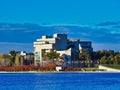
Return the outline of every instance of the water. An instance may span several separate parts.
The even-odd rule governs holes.
[[[41,73],[43,74],[39,73],[38,74],[33,73],[29,74],[25,73],[20,74],[10,73],[12,74],[7,74],[3,73],[5,74],[0,74],[0,90],[120,90],[120,73]]]

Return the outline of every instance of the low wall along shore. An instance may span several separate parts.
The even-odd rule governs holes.
[[[101,69],[112,72],[120,72],[120,70],[107,67],[100,65],[99,64],[99,69]]]

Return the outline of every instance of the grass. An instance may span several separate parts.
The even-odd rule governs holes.
[[[99,71],[99,69],[94,67],[95,68],[85,68],[85,71]]]
[[[119,69],[120,71],[120,65],[118,64],[114,65],[110,64],[111,65],[107,64],[102,65],[104,66],[115,69]]]

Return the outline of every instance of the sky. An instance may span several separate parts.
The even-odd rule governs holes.
[[[80,38],[83,40],[89,40],[93,42],[93,48],[95,48],[95,50],[104,49],[113,49],[117,51],[120,51],[120,47],[119,49],[120,44],[119,39],[120,41],[120,0],[0,0],[0,23],[2,23],[6,25],[4,25],[0,27],[0,46],[3,48],[0,48],[0,53],[5,52],[5,53],[9,51],[9,49],[26,50],[31,52],[33,51],[33,47],[32,45],[34,41],[38,38],[39,38],[44,34],[49,34],[50,32],[51,36],[54,32],[57,33],[64,33],[62,32],[69,34],[69,37],[74,38]],[[23,26],[15,28],[14,26],[11,27],[5,23],[11,24],[13,24],[20,23],[18,24],[30,23],[31,25],[35,24],[34,28],[28,28],[31,26],[29,24],[26,30],[25,28],[27,27]],[[46,26],[47,30],[49,30],[49,32],[44,30],[42,32],[40,27],[38,25],[42,26]],[[67,26],[72,26],[74,27],[65,27]],[[78,30],[79,31],[74,31],[74,29]],[[19,37],[23,34],[22,38]],[[53,26],[59,26],[57,27],[51,27]],[[55,31],[51,31],[53,28],[54,30]],[[48,28],[51,28],[50,31]],[[5,47],[8,46],[10,47]]]
[[[59,24],[76,24],[89,25],[93,25],[101,22],[110,21],[117,21],[120,17],[120,0],[0,0],[0,22],[20,23],[27,23],[46,24],[50,24],[54,25]]]

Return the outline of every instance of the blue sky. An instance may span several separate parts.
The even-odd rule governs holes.
[[[93,25],[101,22],[110,21],[118,21],[118,20],[120,17],[120,0],[0,0],[0,22],[20,23],[25,23],[25,22],[29,23],[44,24],[76,24]]]
[[[4,24],[0,26],[0,53],[8,52],[11,49],[20,50],[24,50],[32,52],[33,51],[33,47],[32,45],[35,40],[43,35],[48,34],[46,35],[51,35],[54,33],[67,33],[70,38],[79,38],[82,40],[89,40],[93,42],[93,46],[94,50],[111,49],[113,49],[117,51],[120,51],[120,47],[119,49],[120,43],[120,0],[0,0],[0,23]],[[31,23],[31,25],[29,24],[23,24],[26,23]],[[21,25],[16,25],[19,23]],[[15,25],[10,25],[10,24],[14,24]]]

